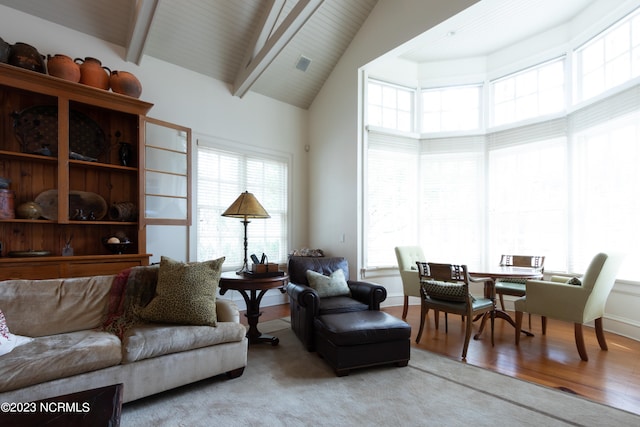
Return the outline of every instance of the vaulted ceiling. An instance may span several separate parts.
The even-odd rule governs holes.
[[[1,4],[126,48],[126,60],[139,64],[145,54],[231,84],[234,95],[242,96],[249,90],[303,108],[308,108],[343,53],[375,5],[377,0],[139,0],[118,0],[98,1],[76,0],[0,0]],[[295,66],[303,67],[308,62],[305,72]]]

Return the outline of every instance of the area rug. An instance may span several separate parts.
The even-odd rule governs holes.
[[[121,426],[393,426],[493,426],[497,424],[524,426],[640,426],[640,416],[587,400],[581,397],[527,382],[443,357],[423,350],[412,348],[408,367],[384,366],[355,370],[345,377],[338,377],[317,354],[307,352],[295,336],[286,320],[275,320],[260,324],[260,330],[278,336],[281,343],[275,347],[268,345],[253,345],[249,348],[248,365],[241,377],[231,380],[220,376],[123,405]]]

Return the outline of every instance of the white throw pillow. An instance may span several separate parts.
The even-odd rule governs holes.
[[[306,275],[310,286],[317,291],[320,297],[350,296],[351,294],[342,269],[335,270],[329,277],[311,270],[306,270]]]
[[[1,356],[10,352],[16,347],[32,341],[32,338],[11,334],[7,325],[5,317],[1,309],[0,311],[0,356]]]

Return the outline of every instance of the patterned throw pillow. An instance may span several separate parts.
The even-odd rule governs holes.
[[[7,325],[5,317],[2,311],[0,309],[0,355],[6,354],[13,350],[15,346],[15,342],[13,334],[10,333]]]
[[[427,295],[432,299],[456,302],[466,302],[468,295],[468,287],[463,284],[431,280],[422,280],[421,285]]]
[[[573,277],[566,282],[566,283],[572,285],[581,286],[582,284],[582,283],[579,278],[575,277]]]
[[[310,286],[317,291],[320,297],[349,296],[351,295],[350,289],[347,283],[342,269],[338,269],[332,273],[329,277],[311,270],[306,270],[306,275]]]
[[[162,256],[158,274],[158,282],[156,288],[156,294],[152,301],[140,311],[140,316],[147,321],[193,325],[217,326],[216,297],[224,257],[218,259],[203,262],[185,263],[174,260],[168,257]]]

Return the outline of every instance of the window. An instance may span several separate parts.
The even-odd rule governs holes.
[[[573,200],[571,222],[573,229],[571,247],[575,253],[570,266],[575,271],[583,271],[593,254],[610,249],[615,249],[625,253],[627,260],[635,260],[640,258],[640,224],[637,218],[640,207],[640,171],[638,167],[640,163],[640,112],[635,112],[601,124],[589,127],[576,133],[573,143],[574,160],[573,173],[571,177]],[[619,279],[637,277],[635,262],[626,262],[618,275]]]
[[[568,213],[567,186],[567,145],[566,138],[562,133],[564,129],[562,119],[556,123],[546,123],[535,126],[535,131],[525,129],[499,134],[489,135],[488,200],[489,262],[497,263],[503,253],[531,254],[545,254],[547,270],[564,271],[567,267],[567,217]],[[548,135],[550,129],[557,128],[555,135]]]
[[[474,130],[480,128],[480,98],[481,85],[475,85],[473,86],[459,86],[447,88],[429,89],[422,91],[422,132],[436,132],[453,131]]]
[[[437,140],[423,140],[420,167],[421,181],[420,190],[417,194],[419,201],[419,220],[417,228],[420,241],[426,243],[423,248],[427,259],[437,262],[451,262],[465,264],[472,268],[482,265],[484,210],[484,147],[483,138],[470,137],[468,138],[449,138]]]
[[[368,124],[379,127],[407,132],[413,131],[414,103],[415,91],[410,89],[370,80],[368,83]]]
[[[605,32],[576,50],[576,54],[578,65],[578,101],[583,101],[600,94],[633,78],[640,76],[640,13],[636,12],[618,23]]]
[[[369,138],[368,158],[367,207],[365,216],[368,238],[366,266],[388,266],[395,265],[396,261],[393,249],[399,242],[416,242],[417,201],[416,192],[418,180],[418,142],[412,138],[387,135],[370,131]]]
[[[289,163],[288,159],[270,157],[224,150],[204,145],[199,140],[197,166],[197,259],[201,261],[226,256],[225,268],[238,268],[242,266],[244,255],[244,225],[237,219],[220,216],[242,192],[247,191],[253,193],[269,214],[270,218],[252,220],[248,227],[248,254],[266,254],[270,262],[286,262],[288,250],[288,175]]]
[[[498,126],[513,123],[524,120],[564,111],[565,107],[565,80],[564,59],[559,59],[520,72],[495,81],[491,83],[493,98],[493,125]]]

